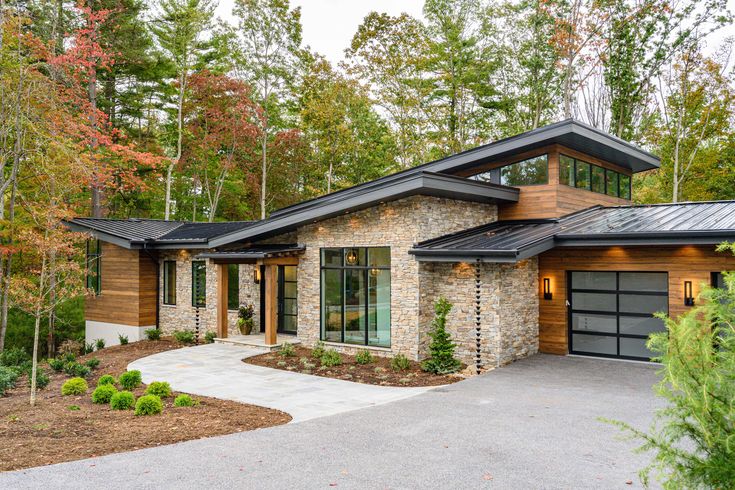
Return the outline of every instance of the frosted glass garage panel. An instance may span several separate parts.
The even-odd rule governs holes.
[[[657,356],[646,347],[646,339],[626,338],[620,337],[620,356],[634,357],[648,359]]]
[[[643,295],[625,294],[620,294],[619,298],[620,304],[620,312],[629,313],[652,314],[656,312],[668,312],[668,296]]]
[[[668,288],[668,274],[666,273],[621,272],[619,276],[620,285],[619,286],[620,290],[624,291],[667,292]]]
[[[592,335],[578,334],[574,333],[573,336],[573,342],[574,350],[590,353],[598,354],[617,355],[617,338],[613,337]]]
[[[617,333],[617,317],[614,315],[605,315],[581,313],[575,313],[572,314],[572,328],[576,331],[591,331],[609,333]]]
[[[616,277],[616,272],[572,272],[572,289],[589,289],[614,290],[617,288]]]
[[[620,316],[620,333],[628,335],[649,335],[655,332],[664,331],[665,327],[664,322],[660,319],[652,317],[636,317]]]
[[[573,308],[576,310],[584,310],[607,311],[613,312],[617,310],[616,295],[614,294],[596,293],[573,292],[572,296]]]

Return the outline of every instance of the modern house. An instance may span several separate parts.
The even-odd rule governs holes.
[[[278,210],[265,220],[246,222],[198,223],[137,219],[121,220],[78,218],[67,223],[71,229],[89,233],[89,281],[98,294],[86,302],[86,339],[104,338],[114,344],[119,333],[137,341],[146,329],[216,331],[219,338],[236,337],[236,309],[241,303],[255,306],[256,328],[270,346],[288,334],[309,347],[320,340],[346,353],[367,348],[383,356],[402,353],[416,360],[426,355],[435,299],[443,295],[455,305],[447,322],[463,362],[480,367],[496,366],[538,352],[648,360],[650,354],[645,345],[647,335],[665,328],[653,312],[681,313],[692,305],[702,284],[721,281],[720,270],[735,270],[735,257],[715,252],[716,243],[735,239],[735,202],[705,202],[639,206],[631,204],[631,175],[659,167],[659,158],[626,142],[574,120],[567,120]]]

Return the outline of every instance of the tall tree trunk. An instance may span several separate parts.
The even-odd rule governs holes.
[[[11,275],[13,254],[9,253],[5,259],[3,280],[0,284],[0,289],[2,296],[0,310],[0,352],[4,350],[8,321],[10,279]],[[9,202],[9,208],[8,219],[11,225],[11,227],[14,220],[16,192],[18,183],[14,181]]]
[[[47,271],[46,253],[44,250],[43,255],[40,280],[39,281],[39,291],[38,304],[35,313],[34,338],[32,364],[31,379],[30,405],[35,406],[37,386],[37,382],[36,378],[37,374],[38,354],[38,348],[40,333],[40,324],[42,312],[42,304],[44,292],[45,275]]]
[[[88,88],[88,96],[90,104],[90,125],[93,133],[90,144],[90,149],[92,153],[92,157],[95,163],[95,167],[92,178],[91,189],[91,210],[93,218],[102,218],[102,195],[101,185],[99,181],[99,169],[97,160],[95,154],[98,143],[97,137],[93,134],[97,129],[97,81],[96,60],[90,60]],[[88,0],[88,7],[93,10],[93,0]],[[88,26],[96,31],[97,26],[92,24],[91,19]]]
[[[165,220],[170,220],[170,201],[173,172],[174,166],[179,163],[182,153],[183,125],[183,108],[186,79],[186,68],[183,68],[179,78],[179,88],[177,108],[177,150],[175,158],[169,165],[167,170],[165,206]]]

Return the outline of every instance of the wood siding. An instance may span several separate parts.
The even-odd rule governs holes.
[[[151,326],[156,324],[156,268],[152,260],[143,252],[136,250],[129,250],[107,242],[101,242],[101,293],[97,296],[91,296],[86,299],[85,312],[85,320],[123,324],[133,326]]]
[[[711,280],[711,273],[726,270],[735,270],[735,257],[729,254],[715,252],[714,246],[692,246],[675,247],[611,247],[589,248],[559,248],[539,255],[539,348],[541,352],[564,355],[568,353],[567,286],[567,271],[638,271],[667,272],[669,285],[669,314],[675,317],[689,309],[684,305],[683,290],[685,280],[692,281],[695,298],[699,292],[702,283],[709,284]],[[550,278],[553,300],[543,300],[543,278]]]
[[[627,175],[632,175],[631,171],[560,145],[550,145],[517,155],[512,158],[500,160],[467,170],[460,171],[457,175],[466,176],[511,164],[539,155],[548,154],[548,184],[540,185],[521,186],[518,203],[500,205],[498,211],[500,220],[552,218],[561,216],[597,205],[611,206],[631,204],[629,200],[606,195],[582,189],[573,188],[559,183],[559,155],[564,154]]]

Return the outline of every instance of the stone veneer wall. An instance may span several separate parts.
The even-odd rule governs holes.
[[[180,250],[159,254],[159,260],[160,266],[159,327],[166,335],[176,330],[195,330],[195,309],[192,305],[191,297],[192,293],[191,261],[201,250]],[[217,331],[216,312],[217,290],[216,292],[217,276],[216,265],[210,260],[206,258],[207,276],[206,308],[200,308],[200,326],[202,334],[207,331]],[[240,304],[252,303],[255,307],[255,330],[259,329],[260,316],[259,299],[260,286],[253,281],[255,266],[250,264],[239,264],[239,296]],[[163,305],[163,260],[177,260],[176,305]],[[239,334],[236,324],[237,318],[237,310],[230,310],[228,314],[228,331],[230,335]]]
[[[538,304],[537,287],[538,273],[537,258],[514,264],[500,264],[486,263],[480,264],[480,360],[483,368],[499,366],[537,352],[538,348]],[[428,334],[434,314],[433,304],[440,297],[444,297],[452,303],[453,307],[447,319],[447,328],[457,345],[456,355],[466,364],[474,366],[476,358],[476,264],[460,263],[420,263],[421,290],[421,337],[419,342],[421,358],[427,356],[430,339]]]
[[[391,246],[391,349],[375,349],[378,354],[391,354],[402,353],[413,359],[418,359],[420,355],[419,343],[421,337],[419,300],[420,296],[419,263],[407,251],[417,242],[487,223],[497,219],[497,209],[495,205],[460,201],[436,197],[414,196],[301,227],[298,231],[298,243],[305,245],[307,249],[300,259],[298,270],[299,291],[298,308],[298,337],[306,345],[314,345],[320,339],[320,247],[352,247]],[[337,345],[338,350],[352,354],[363,346]]]

